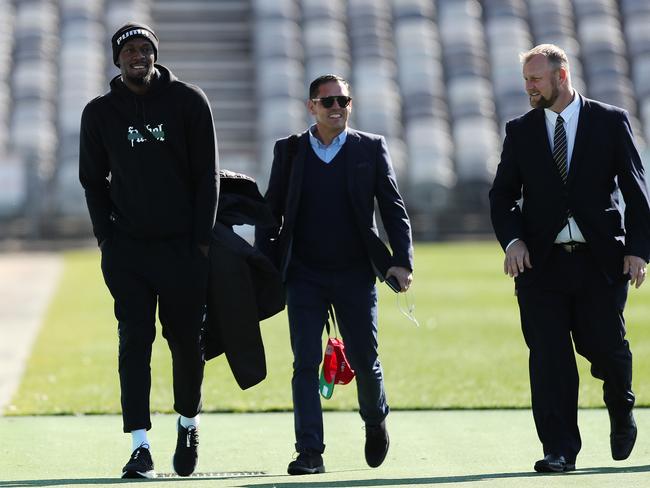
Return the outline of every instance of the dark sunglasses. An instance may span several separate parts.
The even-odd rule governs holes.
[[[327,96],[329,97],[317,98],[312,99],[312,102],[320,102],[324,108],[331,108],[336,100],[340,108],[344,108],[348,106],[352,99],[351,97],[347,96]]]

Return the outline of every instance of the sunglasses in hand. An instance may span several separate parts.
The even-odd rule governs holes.
[[[320,102],[324,108],[331,108],[336,100],[340,108],[344,108],[348,106],[352,99],[351,97],[347,96],[327,96],[329,97],[315,98],[310,100],[313,102]]]

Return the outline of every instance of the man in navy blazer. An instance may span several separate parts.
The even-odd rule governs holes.
[[[614,460],[627,459],[634,445],[637,431],[632,411],[635,398],[632,389],[632,356],[626,339],[623,313],[629,282],[638,288],[644,282],[650,251],[650,207],[643,166],[636,148],[627,114],[624,110],[583,97],[572,88],[567,56],[559,47],[544,43],[521,55],[525,85],[533,110],[507,123],[501,158],[490,194],[492,223],[498,240],[505,251],[504,272],[514,278],[524,337],[530,351],[529,360],[532,408],[538,435],[542,443],[544,456],[533,468],[539,472],[564,472],[574,470],[581,442],[577,421],[578,376],[573,348],[590,362],[592,376],[603,380],[604,400],[610,416],[610,445]],[[625,202],[625,211],[620,198],[621,192]]]
[[[347,127],[352,105],[348,82],[337,75],[324,75],[311,82],[307,107],[317,122],[302,134],[277,141],[266,198],[279,224],[277,228],[256,230],[256,245],[275,260],[286,284],[287,302],[291,342],[294,357],[292,382],[297,458],[288,465],[289,475],[324,473],[322,454],[324,450],[323,423],[319,392],[319,365],[322,360],[322,335],[330,305],[334,307],[349,361],[356,374],[360,414],[366,426],[365,459],[371,467],[379,467],[387,454],[389,442],[385,419],[389,411],[384,388],[383,373],[377,350],[377,294],[374,278],[396,280],[401,291],[406,291],[412,282],[413,252],[410,222],[398,187],[385,140],[382,136],[357,131]],[[379,238],[374,213],[376,199],[392,253]]]

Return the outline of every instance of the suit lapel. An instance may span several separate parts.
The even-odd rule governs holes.
[[[538,109],[534,111],[534,116],[532,119],[533,129],[531,132],[534,136],[533,144],[535,148],[535,152],[543,156],[543,159],[550,159],[551,163],[554,165],[551,149],[551,145],[548,136],[545,117],[545,113],[543,109]]]
[[[569,166],[568,178],[567,183],[570,184],[575,180],[577,174],[583,163],[583,154],[588,140],[590,128],[590,119],[589,114],[590,104],[581,95],[577,95],[580,97],[580,108],[578,116],[579,116],[575,139]]]
[[[287,198],[287,207],[290,213],[290,221],[294,221],[298,207],[301,193],[305,162],[308,155],[309,145],[309,135],[305,131],[298,139],[296,154],[291,162],[291,169],[289,177],[288,193]]]
[[[356,156],[359,150],[359,135],[352,129],[348,128],[348,132],[345,144],[342,149],[344,158],[343,159],[345,166],[347,189],[352,200],[354,203],[355,173],[354,169],[358,161]],[[354,204],[353,207],[357,208]]]
[[[544,164],[548,164],[550,170],[554,176],[554,178],[559,185],[564,186],[564,183],[554,159],[551,148],[552,141],[549,140],[549,136],[546,124],[546,117],[544,109],[538,109],[533,120],[534,128],[533,132],[536,136],[534,143],[542,156],[541,160]]]
[[[532,134],[534,134],[533,145],[533,154],[537,154],[540,155],[540,163],[548,166],[551,171],[557,178],[558,182],[562,182],[557,166],[553,158],[546,122],[545,110],[541,109],[535,109],[535,114],[532,120],[533,127]]]

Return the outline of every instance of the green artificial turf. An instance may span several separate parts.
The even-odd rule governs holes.
[[[392,412],[387,421],[391,442],[387,459],[378,469],[371,469],[365,463],[363,454],[364,434],[360,417],[354,412],[325,412],[325,474],[303,477],[287,476],[286,468],[293,455],[293,422],[291,413],[202,414],[200,433],[199,465],[195,476],[183,479],[174,476],[170,468],[175,441],[175,415],[155,415],[149,437],[155,468],[163,477],[152,480],[119,480],[120,472],[130,453],[130,436],[122,434],[120,416],[78,416],[0,417],[0,486],[4,487],[143,486],[197,488],[245,487],[258,488],[444,487],[527,488],[605,488],[609,487],[646,488],[650,474],[650,437],[644,434],[650,427],[650,409],[636,410],[639,438],[630,459],[620,462],[612,461],[609,451],[609,422],[604,408],[579,412],[583,448],[577,460],[577,471],[566,474],[536,474],[532,464],[543,456],[530,412],[525,410],[438,411]]]
[[[518,312],[512,281],[502,273],[502,251],[495,242],[469,243],[421,244],[416,247],[414,283],[409,294],[420,324],[418,329],[399,313],[395,295],[384,285],[380,285],[380,353],[385,373],[388,398],[392,409],[473,408],[529,407],[527,350],[520,332]],[[59,288],[48,311],[19,390],[6,410],[7,415],[82,413],[116,413],[120,411],[117,366],[117,329],[110,295],[104,285],[99,267],[99,254],[95,251],[67,252],[65,271]],[[239,390],[223,356],[207,362],[203,392],[205,411],[270,411],[291,409],[290,375],[292,361],[285,314],[281,313],[261,324],[267,355],[268,376],[264,382],[246,391]],[[634,355],[634,386],[637,393],[637,406],[650,405],[650,283],[637,290],[631,290],[626,311],[629,338]],[[170,412],[172,408],[170,355],[159,328],[152,363],[151,409],[158,412]],[[581,384],[580,403],[583,407],[602,406],[602,383],[590,377],[586,361],[580,359]],[[326,409],[356,409],[356,388],[352,384],[336,387],[333,398],[322,402]]]

